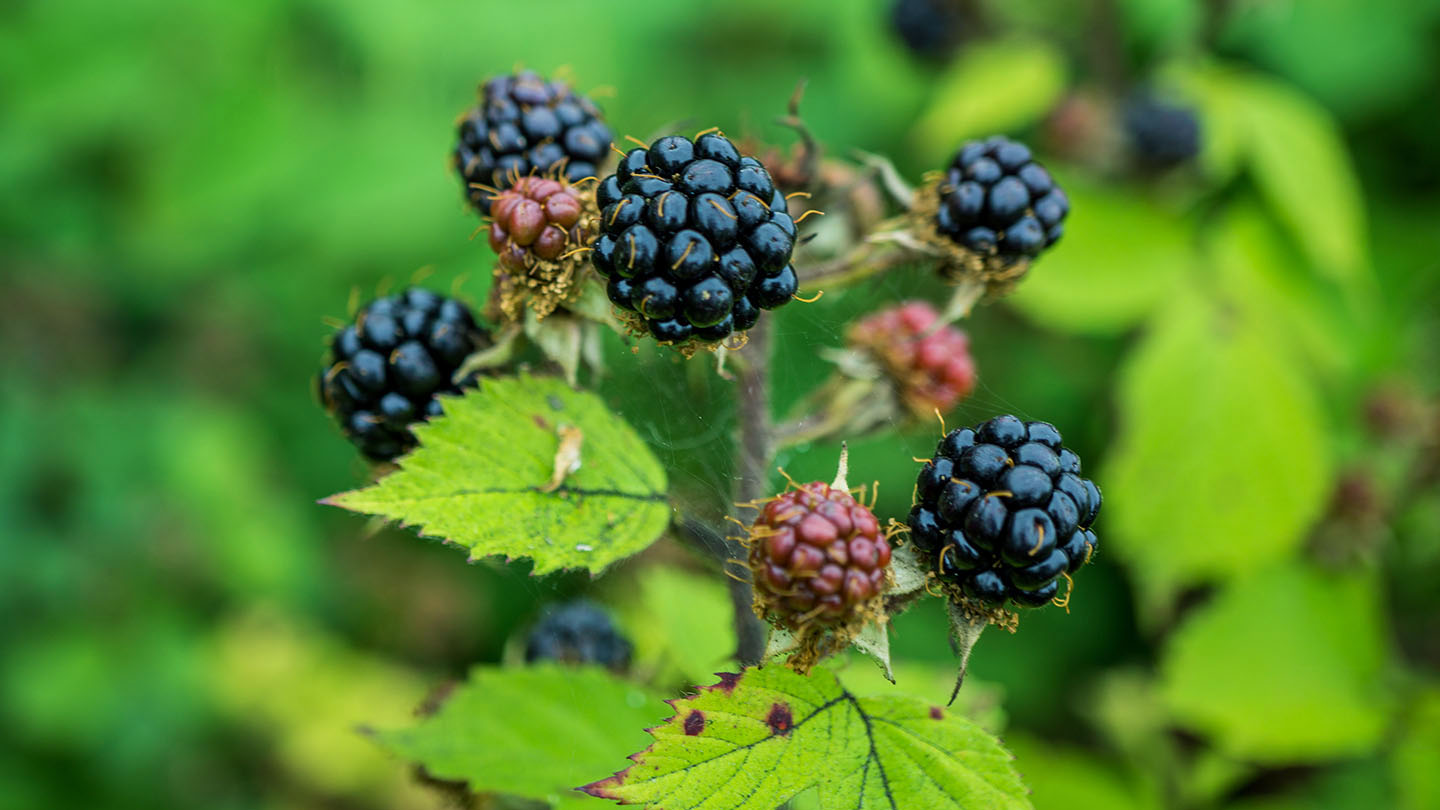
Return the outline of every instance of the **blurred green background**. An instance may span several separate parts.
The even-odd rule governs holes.
[[[1440,3],[1433,0],[1125,0],[969,2],[963,43],[936,57],[909,53],[881,0],[494,3],[297,0],[209,3],[10,0],[0,17],[0,585],[0,808],[393,808],[439,804],[353,730],[360,724],[401,724],[432,685],[500,655],[544,603],[584,591],[612,604],[661,559],[699,568],[671,542],[603,577],[529,578],[523,565],[465,565],[460,553],[314,503],[362,481],[365,469],[310,396],[330,316],[344,317],[348,300],[432,267],[431,284],[482,301],[491,258],[445,164],[454,120],[483,76],[521,66],[568,73],[601,102],[616,133],[645,137],[671,124],[789,141],[773,121],[801,77],[810,80],[802,112],[833,157],[859,149],[889,155],[912,181],[943,162],[963,138],[1003,132],[1031,141],[1074,201],[1067,236],[1005,303],[983,307],[968,322],[982,383],[951,423],[1008,411],[1057,423],[1107,494],[1100,558],[1081,578],[1072,608],[1027,613],[1016,636],[992,630],[976,649],[971,678],[1003,707],[1003,735],[1044,808],[1440,808],[1440,208]],[[603,394],[662,454],[682,495],[723,501],[734,412],[711,366],[649,351],[633,356],[616,340]],[[781,411],[827,374],[814,349],[840,343],[844,322],[886,299],[944,294],[926,273],[901,271],[777,315]],[[1136,172],[1114,147],[1117,111],[1139,87],[1159,88],[1200,115],[1202,155],[1172,172]],[[882,481],[881,517],[904,517],[916,455],[929,455],[936,428],[922,424],[852,444],[852,479]],[[925,605],[896,626],[896,656],[922,673],[907,688],[942,692],[952,663],[939,608]],[[836,448],[817,445],[778,459],[795,477],[830,477]]]

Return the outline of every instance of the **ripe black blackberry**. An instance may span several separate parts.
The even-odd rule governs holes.
[[[585,600],[577,600],[550,608],[527,636],[524,659],[528,663],[550,660],[571,664],[596,664],[620,673],[629,668],[633,646],[616,628],[607,612],[593,603]]]
[[[1033,159],[1029,147],[1000,135],[965,143],[957,153],[937,188],[939,200],[932,221],[937,232],[977,257],[998,259],[1001,266],[1037,256],[1062,237],[1064,220],[1070,208],[1068,199],[1045,168]]]
[[[1060,433],[1047,422],[1026,422],[1004,414],[975,427],[952,430],[939,443],[934,457],[924,465],[917,481],[917,501],[907,520],[911,539],[923,560],[939,579],[987,608],[999,609],[1007,602],[1026,607],[1042,607],[1056,596],[1061,575],[1074,572],[1089,561],[1099,541],[1090,527],[1101,507],[1101,494],[1092,481],[1080,477],[1080,459],[1062,444]]]
[[[462,180],[468,201],[480,214],[488,214],[494,193],[506,189],[521,177],[557,172],[571,182],[596,175],[612,141],[612,133],[603,122],[600,110],[589,98],[572,90],[566,82],[545,80],[530,70],[516,74],[492,78],[479,86],[479,104],[463,113],[458,120],[458,141],[453,152],[453,163]]]
[[[331,339],[328,363],[317,382],[322,403],[336,419],[347,436],[370,460],[389,461],[412,448],[417,443],[409,427],[417,422],[443,413],[437,394],[458,394],[461,388],[451,378],[470,352],[489,343],[488,334],[477,325],[468,307],[424,288],[411,288],[399,294],[375,299],[360,311],[354,323],[337,331]],[[462,385],[474,385],[473,377]]]
[[[894,0],[890,10],[890,24],[895,33],[914,55],[927,59],[942,59],[951,55],[963,39],[967,23],[965,9],[961,0]]]
[[[742,155],[727,137],[712,131],[693,140],[680,136],[659,137],[649,148],[633,148],[621,159],[617,172],[603,179],[597,190],[601,232],[593,244],[592,263],[608,281],[609,298],[635,326],[647,329],[663,344],[714,344],[755,325],[760,311],[788,303],[799,285],[791,260],[797,225],[787,212],[785,199],[759,159]]]
[[[1125,133],[1138,163],[1147,168],[1160,169],[1173,167],[1195,157],[1200,149],[1200,122],[1193,109],[1164,101],[1148,93],[1142,93],[1131,98],[1126,104],[1122,116]]]

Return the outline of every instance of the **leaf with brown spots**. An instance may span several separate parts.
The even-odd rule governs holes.
[[[612,563],[645,549],[662,534],[670,519],[665,470],[637,434],[594,394],[573,390],[560,379],[524,376],[484,380],[480,388],[459,398],[443,397],[445,415],[415,428],[420,447],[399,461],[400,469],[369,487],[332,496],[325,503],[394,520],[469,550],[472,560],[489,555],[532,558],[536,575],[564,568],[584,568],[596,573]]]
[[[676,712],[666,723],[650,731],[656,742],[632,757],[634,764],[609,778],[581,787],[586,793],[625,804],[662,806],[668,810],[742,810],[775,808],[808,788],[819,786],[819,805],[834,810],[925,807],[929,810],[1022,810],[1031,806],[1010,755],[997,740],[967,718],[923,700],[893,695],[860,698],[847,691],[830,672],[818,668],[808,678],[783,667],[771,667],[729,676],[695,696],[671,702]]]

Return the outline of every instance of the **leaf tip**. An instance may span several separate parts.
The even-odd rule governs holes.
[[[624,779],[631,768],[627,767],[604,779],[577,787],[576,790],[596,798],[613,800],[624,803],[623,799],[612,790],[623,785]]]

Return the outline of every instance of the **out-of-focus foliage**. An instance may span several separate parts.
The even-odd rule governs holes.
[[[999,128],[1032,143],[1075,203],[1066,236],[1005,303],[980,308],[965,324],[981,375],[978,393],[947,419],[971,424],[1003,410],[1057,423],[1106,493],[1101,549],[1069,606],[1025,615],[1018,634],[990,633],[978,644],[958,707],[1012,746],[1036,807],[1430,808],[1436,804],[1440,630],[1440,463],[1440,270],[1434,224],[1440,220],[1440,4],[1433,0],[1229,3],[1174,0],[977,2],[986,23],[946,66],[911,58],[888,29],[882,0],[501,3],[284,0],[222,4],[19,0],[0,10],[0,563],[0,808],[422,808],[440,803],[354,729],[398,726],[430,687],[501,659],[543,604],[586,591],[616,606],[636,646],[636,672],[670,688],[722,668],[730,639],[722,580],[669,540],[591,580],[484,562],[312,503],[365,483],[367,472],[310,395],[329,314],[429,267],[428,283],[481,301],[491,258],[444,162],[454,120],[483,76],[520,65],[568,72],[600,99],[616,132],[643,137],[672,124],[788,139],[771,121],[806,77],[805,118],[833,155],[887,153],[911,180],[935,169],[960,139]],[[610,340],[601,396],[649,445],[681,499],[715,510],[730,498],[731,386],[708,364]],[[774,313],[779,412],[825,377],[815,349],[841,344],[844,322],[892,299],[945,294],[935,279],[905,270]],[[1160,87],[1200,110],[1203,152],[1197,164],[1158,176],[1126,170],[1113,108],[1140,85]],[[891,642],[900,692],[942,700],[952,664],[942,612],[929,602],[898,619]],[[919,456],[933,448],[936,429],[921,427],[851,442],[851,480],[881,480],[880,517],[903,517]],[[790,449],[778,462],[799,480],[833,475],[833,446]],[[1057,114],[1076,95],[1098,100],[1078,151]],[[858,659],[840,677],[866,694],[883,691]]]

